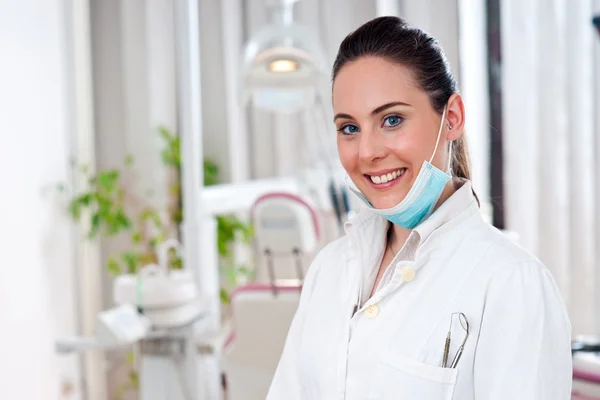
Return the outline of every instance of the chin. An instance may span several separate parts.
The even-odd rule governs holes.
[[[404,194],[400,195],[390,196],[383,196],[375,194],[375,195],[370,197],[371,204],[377,209],[387,209],[392,208],[396,206],[405,198]]]

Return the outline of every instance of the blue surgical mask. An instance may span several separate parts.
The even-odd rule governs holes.
[[[425,160],[414,183],[406,197],[397,206],[386,209],[377,209],[369,202],[365,195],[361,192],[352,184],[349,185],[350,190],[356,195],[370,208],[375,212],[384,217],[394,224],[401,226],[407,229],[413,229],[432,214],[437,203],[446,185],[451,178],[450,171],[444,172],[436,167],[431,163],[436,153],[439,143],[445,118],[446,109],[444,106],[442,117],[435,147],[432,155],[429,161]]]

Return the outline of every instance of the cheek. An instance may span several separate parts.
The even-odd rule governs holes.
[[[401,160],[403,163],[412,164],[421,156],[422,150],[419,145],[418,140],[415,139],[415,135],[405,135],[401,138],[396,138],[396,140],[390,142],[388,147],[390,151],[396,159]]]
[[[351,141],[338,138],[337,145],[338,149],[338,153],[340,161],[344,169],[350,174],[358,169],[358,152],[355,145]]]
[[[430,139],[427,134],[420,130],[416,129],[416,130],[402,133],[403,135],[388,143],[390,151],[394,154],[395,158],[401,160],[409,166],[416,169],[420,168],[424,160],[429,160],[433,152],[436,142],[430,143]]]

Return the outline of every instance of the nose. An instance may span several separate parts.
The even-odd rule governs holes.
[[[388,151],[384,139],[380,133],[374,130],[371,129],[367,130],[362,130],[359,145],[359,158],[362,163],[372,163],[385,158]]]

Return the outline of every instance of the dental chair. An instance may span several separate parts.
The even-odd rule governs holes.
[[[255,250],[266,262],[266,270],[261,274],[267,278],[238,288],[231,294],[232,332],[224,344],[222,365],[225,376],[227,400],[264,400],[282,352],[289,327],[297,309],[305,270],[304,255],[314,253],[319,237],[319,221],[314,208],[304,199],[298,196],[286,193],[274,193],[258,198],[251,213],[255,231]],[[292,270],[280,271],[278,259],[291,257],[295,260]],[[282,274],[285,279],[277,279]]]
[[[255,234],[253,246],[256,257],[256,274],[255,278],[256,282],[271,283],[275,282],[275,272],[279,282],[294,281],[303,276],[319,245],[322,234],[321,221],[315,207],[309,199],[298,195],[284,192],[268,193],[258,198],[251,209],[251,218]]]

